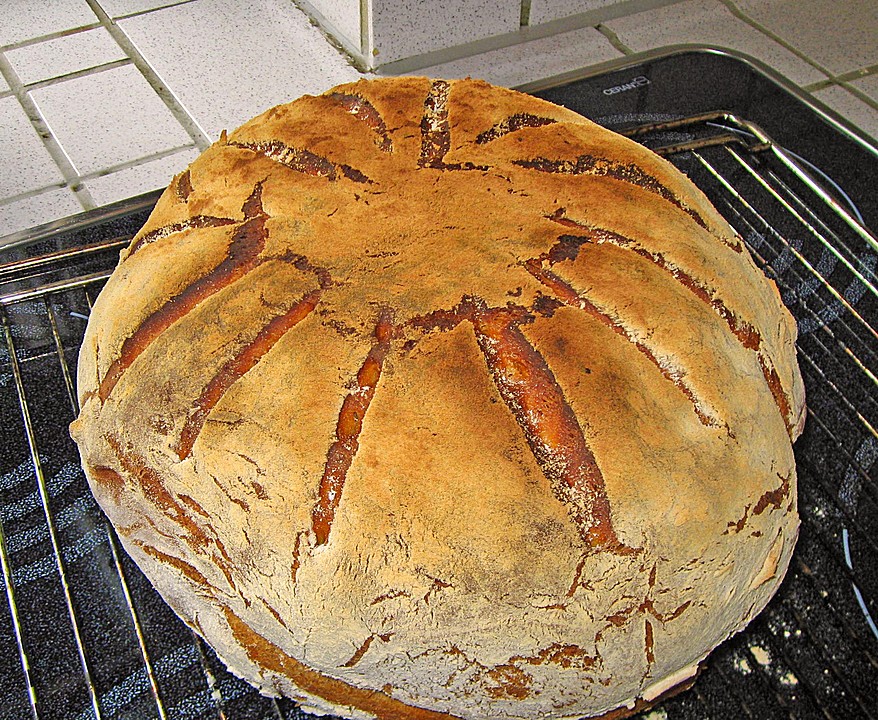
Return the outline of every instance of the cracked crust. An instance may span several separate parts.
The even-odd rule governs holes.
[[[179,615],[210,642],[232,669],[267,693],[289,695],[311,710],[351,717],[481,720],[628,716],[692,681],[700,661],[765,605],[785,573],[798,529],[792,442],[801,430],[805,401],[795,356],[795,323],[734,232],[684,176],[646,150],[558,106],[480,82],[407,78],[364,81],[274,108],[221,139],[172,182],[95,303],[77,367],[82,413],[71,427],[89,482],[128,551]]]

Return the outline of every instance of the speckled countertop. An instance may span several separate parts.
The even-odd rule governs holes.
[[[316,93],[362,76],[291,0],[188,0],[173,2],[166,0],[12,0],[4,5],[0,32],[0,245],[19,239],[32,228],[162,187],[227,127],[231,129],[265,109],[307,93]],[[548,36],[523,33],[520,42],[438,64],[409,68],[409,72],[446,77],[474,76],[511,87],[615,60],[630,54],[685,42],[725,47],[761,60],[872,138],[878,138],[878,4],[870,0],[683,0],[637,12],[637,2],[627,3],[632,12],[593,26],[565,29]]]

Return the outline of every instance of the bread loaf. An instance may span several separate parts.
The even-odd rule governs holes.
[[[553,104],[481,82],[406,78],[365,80],[271,109],[218,141],[170,184],[95,303],[77,366],[81,413],[72,428],[92,490],[133,558],[179,616],[209,642],[232,670],[268,694],[294,697],[309,710],[352,718],[563,718],[624,716],[690,679],[705,656],[763,608],[783,578],[798,531],[793,445],[804,420],[804,390],[795,360],[796,324],[735,233],[690,181],[649,151]]]

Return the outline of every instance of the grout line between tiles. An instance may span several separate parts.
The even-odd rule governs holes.
[[[99,22],[94,23],[54,32],[40,36],[19,41],[6,45],[0,46],[0,51],[7,52],[5,51],[15,50],[48,41],[70,36],[102,27]]]
[[[25,89],[29,91],[49,86],[66,81],[100,73],[106,71],[132,64],[131,58],[123,58],[121,59],[79,70],[54,77],[30,83],[24,84]]]
[[[803,86],[803,89],[809,92],[820,90],[835,84],[843,84],[851,82],[876,75],[878,75],[878,64],[865,67],[838,75],[830,77],[829,79],[816,82]]]
[[[855,86],[847,82],[839,82],[838,85],[843,88],[856,97],[861,101],[877,111],[878,109],[878,102]]]
[[[836,76],[837,81],[852,81],[878,74],[878,64],[867,66]]]
[[[371,47],[372,43],[371,18],[369,9],[371,0],[360,0],[360,25],[357,42],[352,40],[339,31],[334,29],[334,25],[312,4],[311,0],[291,0],[292,4],[304,15],[307,20],[322,36],[324,40],[338,52],[345,61],[360,73],[371,72],[373,68],[373,59]],[[363,12],[364,7],[367,12]]]
[[[530,24],[531,4],[531,0],[521,0],[520,15],[520,26],[527,26]]]
[[[133,160],[107,167],[81,175],[76,176],[76,184],[103,177],[155,161],[163,159],[196,147],[193,143],[178,146],[137,158]],[[10,196],[0,198],[0,207],[60,189],[69,188],[71,183],[65,181]]]
[[[204,150],[212,144],[212,140],[163,80],[120,26],[106,13],[97,0],[84,0],[98,17],[101,23],[119,45],[131,59],[133,63],[165,104],[199,149]]]
[[[48,123],[35,102],[26,90],[16,72],[6,57],[5,53],[0,52],[0,72],[23,108],[35,130],[52,158],[55,162],[65,181],[82,207],[86,210],[97,208],[97,204],[87,188],[79,183],[79,175],[72,161],[52,131]]]
[[[4,99],[7,97],[14,96],[14,92],[10,89],[11,90],[0,91],[0,100]]]
[[[634,51],[624,44],[615,32],[609,27],[602,23],[595,26],[596,30],[606,37],[609,42],[613,47],[624,55],[631,55]]]
[[[59,183],[46,186],[14,195],[0,198],[0,207],[13,204],[17,202],[58,190],[68,188],[67,182],[59,182]]]
[[[802,86],[801,89],[807,92],[811,93],[827,88],[836,84],[834,80],[830,78],[826,78],[828,79],[818,81]]]
[[[833,76],[832,72],[808,56],[800,50],[777,34],[754,19],[750,17],[735,4],[734,0],[719,0],[719,2],[728,8],[732,15],[750,26],[767,37],[774,42],[780,45],[793,54],[801,60],[830,78]]]
[[[193,143],[177,146],[161,151],[157,152],[115,165],[106,167],[80,176],[81,181],[86,181],[106,176],[117,172],[136,167],[153,161],[160,160],[196,147],[198,147]]]
[[[830,78],[803,86],[803,90],[812,93],[834,86],[841,87],[872,108],[878,110],[878,100],[865,93],[852,83],[857,80],[878,75],[878,64],[868,66],[830,77]]]
[[[195,2],[197,0],[180,0],[177,2],[170,2],[161,6],[153,7],[147,9],[128,13],[115,16],[114,19],[119,20],[128,19],[144,15],[149,13]],[[99,5],[102,0],[98,0]],[[103,10],[102,5],[101,8]]]
[[[360,20],[359,29],[360,54],[364,57],[368,57],[371,52],[372,46],[371,7],[371,0],[360,0],[359,5]]]

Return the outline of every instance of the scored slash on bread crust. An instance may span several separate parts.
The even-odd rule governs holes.
[[[77,367],[82,413],[72,426],[91,486],[130,554],[181,617],[207,639],[234,670],[269,694],[288,694],[312,709],[355,717],[468,718],[623,717],[690,679],[709,650],[742,627],[766,604],[786,570],[798,527],[792,440],[800,433],[805,401],[795,356],[795,323],[736,235],[695,187],[662,159],[560,107],[481,82],[401,78],[363,81],[272,109],[219,140],[170,185],[95,304]]]

